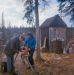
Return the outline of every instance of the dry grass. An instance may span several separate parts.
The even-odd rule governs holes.
[[[34,56],[35,63],[36,71],[39,72],[39,75],[74,75],[74,54],[69,54],[67,55],[61,54],[47,53],[48,52],[44,53],[41,52],[41,57],[45,60],[43,61],[37,60]],[[15,66],[16,70],[18,73],[21,72],[21,75],[35,75],[37,74],[33,74],[33,72],[29,69],[26,68],[28,67],[24,65],[20,71],[19,69],[20,67],[22,62],[20,56],[21,55],[19,55],[15,63]]]

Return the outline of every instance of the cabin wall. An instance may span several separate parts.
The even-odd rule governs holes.
[[[74,38],[74,26],[72,29],[71,27],[69,28],[68,26],[66,34],[67,38],[67,41],[72,40],[70,39]]]
[[[62,27],[50,27],[49,30],[49,46],[50,52],[52,50],[52,46],[51,41],[55,38],[59,38],[63,40],[61,41],[66,41],[66,28]]]
[[[65,40],[66,40],[66,28],[60,27],[56,27],[52,28],[53,27],[49,28],[49,36],[51,41],[53,38],[59,38]]]
[[[44,41],[45,36],[47,40],[46,41],[46,45],[48,50],[49,48],[49,28],[41,28],[40,31],[40,36],[41,42],[41,46],[42,48]]]

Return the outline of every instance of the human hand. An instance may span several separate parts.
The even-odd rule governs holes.
[[[29,51],[32,49],[28,48],[28,52]]]
[[[22,50],[20,53],[21,56],[28,54],[28,51],[26,50]]]
[[[26,48],[23,46],[21,46],[21,49]]]

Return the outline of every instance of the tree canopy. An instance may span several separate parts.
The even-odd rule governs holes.
[[[35,7],[35,0],[23,0],[24,2],[24,15],[23,19],[26,18],[27,19],[27,23],[31,24],[34,23],[34,19],[35,15],[34,12],[36,8]],[[49,4],[49,1],[45,0],[38,0],[38,5],[43,5],[43,7],[44,7]]]
[[[74,23],[74,0],[57,0],[60,4],[59,6],[59,10],[62,14],[63,12],[65,17],[66,16],[70,15],[71,16],[70,21]]]

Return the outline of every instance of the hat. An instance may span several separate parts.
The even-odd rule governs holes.
[[[28,32],[27,36],[28,35],[30,36],[33,37],[33,33],[32,32]]]
[[[25,33],[24,33],[20,35],[21,39],[24,40],[25,40]]]

